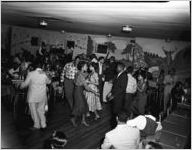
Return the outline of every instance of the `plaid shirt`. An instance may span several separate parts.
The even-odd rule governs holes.
[[[69,63],[68,63],[65,65],[61,74],[61,82],[64,82],[64,79],[65,77],[69,79],[75,79],[75,76],[78,71],[79,70],[75,67],[73,62]]]

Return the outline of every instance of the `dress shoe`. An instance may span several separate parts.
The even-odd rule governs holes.
[[[40,130],[44,132],[45,130],[46,132],[47,127],[42,128]]]

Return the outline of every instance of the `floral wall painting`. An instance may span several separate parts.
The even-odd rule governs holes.
[[[172,54],[177,51],[177,47],[174,48],[176,49],[169,50],[164,48],[164,45],[162,48],[163,51],[166,56],[166,63],[168,66],[169,68],[173,60],[172,58]]]
[[[126,49],[123,49],[122,55],[126,55],[126,58],[129,63],[130,61],[132,65],[137,69],[142,68],[146,68],[148,66],[146,62],[145,63],[144,53],[142,48],[139,44],[134,41],[136,40],[131,40],[130,43],[128,43],[126,47],[124,48]]]
[[[115,44],[113,42],[109,41],[104,43],[106,46],[107,44],[108,50],[108,52],[110,52],[114,53],[116,49],[117,49]]]
[[[191,69],[191,45],[189,45],[187,46],[181,50],[176,54],[175,58],[171,63],[171,67],[178,68],[176,69],[181,71],[186,70],[190,71]]]

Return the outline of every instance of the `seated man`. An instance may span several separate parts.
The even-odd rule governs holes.
[[[153,135],[158,131],[162,129],[161,123],[160,122],[156,122],[156,118],[154,116],[150,115],[139,115],[139,116],[131,120],[129,120],[127,121],[127,125],[133,127],[137,127],[141,132],[141,136],[145,136],[144,137],[148,136]]]
[[[108,149],[112,148],[119,149],[134,149],[138,148],[140,140],[140,134],[138,129],[134,127],[128,126],[127,127],[126,123],[129,118],[129,115],[125,112],[120,112],[117,116],[116,121],[117,119],[117,124],[116,128],[111,131],[107,133],[106,133],[104,141],[102,145],[101,146],[102,149]]]

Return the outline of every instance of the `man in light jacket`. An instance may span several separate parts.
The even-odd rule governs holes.
[[[32,120],[33,118],[34,125],[32,129],[41,129],[39,128],[45,129],[47,125],[46,126],[45,109],[45,105],[47,101],[47,96],[46,85],[51,83],[51,80],[50,80],[42,69],[42,64],[38,63],[36,67],[36,70],[33,71],[28,73],[28,74],[25,81],[21,84],[21,88],[23,88],[28,87],[27,102],[28,100],[29,107],[31,114]]]

